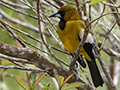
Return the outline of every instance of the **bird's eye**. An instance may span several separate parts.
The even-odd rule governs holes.
[[[65,10],[63,10],[62,12],[61,10],[61,15],[64,15],[65,14]]]
[[[61,10],[63,11],[59,11],[61,15],[61,17],[64,17],[65,13],[65,10]]]
[[[62,14],[65,14],[65,10],[62,10]]]

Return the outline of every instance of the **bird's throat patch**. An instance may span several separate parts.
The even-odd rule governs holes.
[[[65,20],[61,20],[59,23],[59,26],[61,30],[65,30],[64,29],[66,25],[66,21]]]

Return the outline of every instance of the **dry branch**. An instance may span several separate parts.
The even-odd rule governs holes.
[[[101,49],[105,52],[110,56],[111,56],[119,61],[120,61],[120,54],[110,48],[109,48],[104,45],[103,45]],[[98,43],[98,47],[101,47],[102,44],[101,41],[96,42]]]
[[[25,59],[31,62],[36,66],[41,69],[45,71],[47,71],[50,76],[54,77],[54,68],[58,73],[58,75],[60,75],[66,78],[70,75],[74,73],[73,72],[69,70],[66,70],[65,68],[65,70],[58,66],[57,66],[49,61],[49,60],[42,56],[40,54],[33,50],[29,48],[20,48],[9,45],[2,42],[0,42],[0,53],[4,54],[5,55],[17,58]],[[68,83],[77,82],[86,82],[82,80],[75,75],[68,81]],[[93,89],[90,85],[86,83],[86,86],[85,84],[84,89],[82,89],[82,87],[81,86],[81,90],[89,90],[93,90]],[[92,89],[89,89],[90,88]]]
[[[118,13],[114,14],[113,14],[116,20],[119,27],[120,27],[120,15],[118,14],[119,12],[117,7],[115,7],[111,7],[110,5],[111,11],[115,12],[114,11]],[[112,0],[108,0],[110,4],[113,4],[113,6],[115,5],[115,2]]]
[[[0,14],[5,18],[10,21],[14,23],[22,26],[27,28],[31,30],[33,30],[37,32],[38,32],[38,28],[34,26],[31,24],[26,23],[12,17],[11,17],[7,14],[1,9],[0,10]]]
[[[13,7],[16,7],[26,9],[30,9],[28,6],[22,5],[8,1],[9,0],[0,0],[3,2]]]

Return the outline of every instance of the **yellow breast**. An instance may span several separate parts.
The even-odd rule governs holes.
[[[75,21],[67,21],[66,24],[66,28],[65,26],[64,30],[61,30],[59,27],[59,23],[57,28],[59,37],[63,44],[66,50],[72,53],[76,50],[79,44],[79,40],[78,36],[81,28],[79,27],[80,26],[75,24],[80,24]]]

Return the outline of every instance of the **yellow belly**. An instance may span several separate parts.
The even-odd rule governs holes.
[[[76,40],[79,38],[75,36],[71,36],[68,34],[64,35],[64,37],[60,34],[59,36],[66,50],[70,52],[71,53],[73,53],[77,48],[79,44],[79,40]]]

